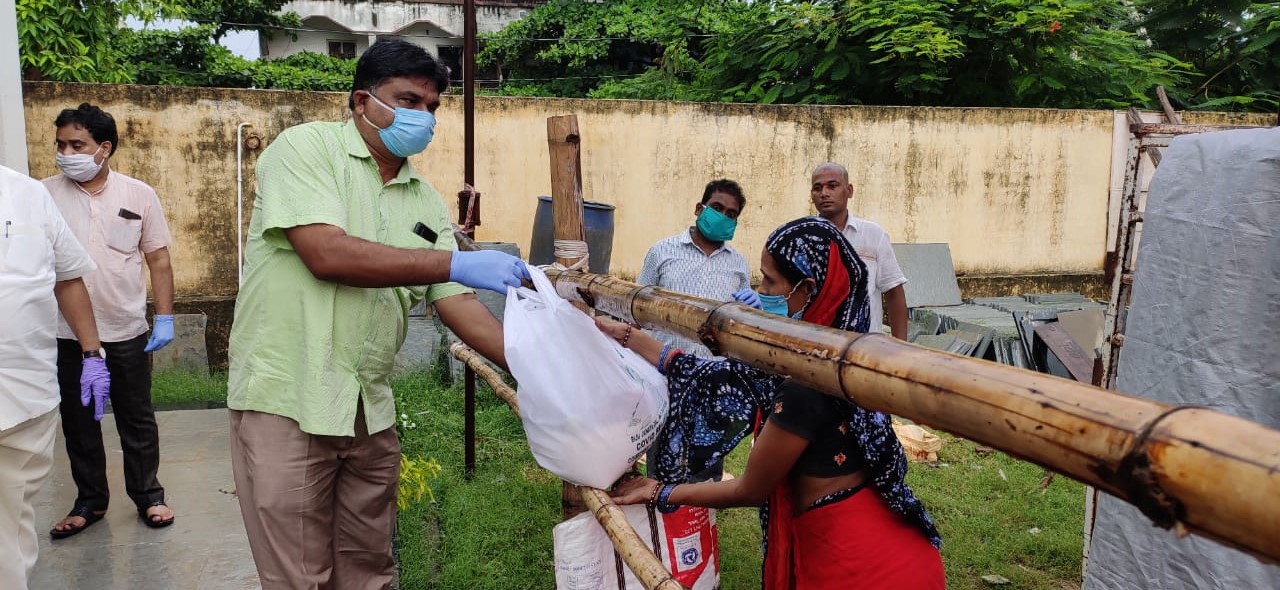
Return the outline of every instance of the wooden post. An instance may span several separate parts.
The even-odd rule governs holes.
[[[553,243],[563,241],[585,241],[581,171],[580,138],[576,115],[548,117],[547,126],[551,171],[553,222],[554,226]],[[567,520],[586,510],[580,494],[575,487],[567,482],[562,482],[562,506],[563,518]],[[557,263],[569,268],[579,260],[563,256],[563,249],[556,247],[555,252]],[[586,305],[578,305],[579,309],[587,310]]]
[[[595,488],[584,487],[578,488],[581,497],[606,532],[615,548],[643,586],[650,590],[681,590],[685,588],[672,575],[627,520],[621,508],[614,503],[606,492]]]
[[[505,384],[502,378],[494,368],[487,364],[481,355],[461,342],[454,342],[450,348],[450,353],[464,364],[488,384],[498,398],[507,403],[518,416],[520,412],[515,391]]]
[[[576,115],[548,117],[547,127],[551,167],[552,200],[554,231],[554,240],[585,241],[585,232],[583,222],[583,203],[581,171],[580,137]],[[579,260],[575,258],[562,257],[562,252],[556,251],[557,263],[568,267]]]

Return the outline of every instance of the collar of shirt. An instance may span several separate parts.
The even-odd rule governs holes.
[[[342,130],[341,137],[346,151],[352,156],[364,159],[372,159],[372,156],[364,139],[359,132],[353,117],[347,121]],[[407,183],[411,181],[422,181],[406,157],[397,175],[387,184]]]
[[[690,227],[689,229],[679,235],[679,240],[681,244],[687,244],[697,249],[701,252],[701,248],[693,241],[691,233],[694,228]],[[731,252],[735,251],[729,243],[730,242],[722,242],[720,247],[716,248],[712,253],[706,256],[712,256],[722,251]]]
[[[100,188],[96,191],[90,192],[85,189],[82,184],[73,180],[69,177],[65,177],[67,181],[72,183],[80,192],[89,197],[95,197],[103,193],[111,183],[115,174],[114,170],[109,168],[106,180]]]
[[[858,223],[859,219],[851,214],[848,214],[845,225],[843,229],[850,229],[856,233],[860,230],[859,224]]]

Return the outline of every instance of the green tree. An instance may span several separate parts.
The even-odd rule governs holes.
[[[1145,40],[1123,28],[1128,22],[1123,0],[1002,0],[986,2],[963,0],[866,0],[855,2],[778,3],[774,19],[753,23],[736,34],[718,37],[708,54],[705,81],[721,86],[728,100],[813,103],[1047,107],[1115,107],[1148,102],[1151,90],[1158,84],[1174,86],[1184,79],[1188,66],[1163,53],[1149,48]]]
[[[509,78],[573,78],[535,84],[531,93],[602,97],[652,98],[777,103],[963,105],[970,106],[1113,107],[1148,102],[1153,86],[1181,84],[1190,71],[1187,64],[1148,46],[1147,40],[1128,28],[1134,20],[1125,0],[921,0],[723,1],[710,3],[645,0],[616,0],[605,3],[557,0],[532,11],[529,17],[486,39],[482,59],[501,66]]]
[[[16,6],[20,60],[25,78],[81,82],[130,82],[132,78],[114,42],[126,17],[133,17],[149,22],[157,18],[179,18],[184,15],[180,0],[17,0]]]
[[[483,45],[476,58],[480,69],[498,66],[509,82],[502,90],[507,94],[571,96],[598,95],[608,97],[636,95],[641,98],[689,99],[698,93],[688,84],[699,67],[705,41],[717,34],[733,30],[752,15],[763,17],[767,12],[766,5],[742,0],[612,0],[608,2],[591,2],[580,0],[552,0],[499,32],[481,37]],[[619,83],[627,78],[639,78],[629,83]]]
[[[212,25],[212,37],[215,42],[219,42],[227,32],[238,30],[254,30],[269,34],[279,34],[278,29],[282,27],[298,27],[302,24],[297,14],[292,12],[282,12],[282,8],[289,0],[176,0],[182,3],[188,20],[204,25]]]
[[[1139,18],[1136,25],[1150,37],[1157,48],[1191,64],[1199,75],[1187,86],[1170,89],[1171,98],[1193,108],[1213,108],[1275,109],[1280,103],[1280,3],[1255,3],[1248,0],[1144,0],[1139,3]]]
[[[213,25],[199,25],[175,31],[151,30],[122,32],[117,44],[129,62],[134,81],[143,84],[190,86],[239,87],[280,89],[344,91],[349,89],[354,73],[355,59],[345,60],[308,52],[304,52],[273,60],[249,60],[233,54],[230,50],[213,42]]]

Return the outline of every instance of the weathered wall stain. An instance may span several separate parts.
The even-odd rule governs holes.
[[[585,197],[617,206],[612,266],[616,273],[635,276],[650,244],[693,223],[693,207],[707,180],[729,176],[743,185],[749,199],[734,244],[756,268],[765,236],[779,223],[814,212],[809,203],[809,175],[815,165],[831,159],[849,166],[855,187],[854,213],[881,222],[895,241],[949,242],[957,270],[967,274],[1090,273],[1100,271],[1105,247],[1112,118],[1110,111],[829,106],[825,107],[479,97],[477,101],[476,184],[485,196],[479,240],[516,242],[527,253],[538,195],[549,194],[550,180],[545,125],[548,115],[577,114],[582,134]],[[121,124],[122,140],[115,167],[156,187],[176,235],[172,249],[179,297],[224,297],[236,293],[235,230],[236,126],[243,121],[268,145],[282,130],[305,121],[347,119],[347,94],[259,90],[27,83],[24,87],[32,175],[54,175],[52,122],[59,110],[88,100],[113,113]],[[439,190],[452,211],[462,182],[462,98],[446,95],[434,143],[413,164]],[[254,165],[261,150],[244,152],[246,226],[253,199]],[[1187,114],[1188,121],[1269,124],[1271,117]]]

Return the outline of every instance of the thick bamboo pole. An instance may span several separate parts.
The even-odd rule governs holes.
[[[595,516],[605,530],[619,554],[645,588],[651,590],[683,590],[684,586],[674,579],[671,574],[630,525],[623,512],[604,491],[594,488],[581,487],[578,488],[587,507]]]
[[[630,525],[622,511],[609,497],[607,493],[597,488],[573,486],[574,493],[579,494],[585,506],[595,517],[604,529],[618,552],[647,590],[683,590],[683,586],[676,581],[654,553]],[[484,362],[483,357],[461,342],[451,345],[450,350],[452,355],[462,361],[487,383],[497,396],[508,404],[518,416],[519,410],[515,391],[508,386],[497,372]]]
[[[896,414],[1016,455],[1106,491],[1138,507],[1159,526],[1194,533],[1272,561],[1280,560],[1280,431],[1219,412],[1168,405],[1030,371],[922,348],[888,337],[845,332],[770,315],[737,304],[714,302],[591,273],[548,271],[561,297],[584,302],[621,320],[697,338],[722,355],[792,378],[832,395],[846,397],[867,408]]]

